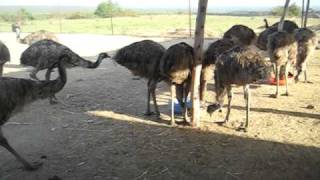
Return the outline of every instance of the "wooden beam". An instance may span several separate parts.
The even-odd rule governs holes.
[[[287,15],[288,7],[288,6],[290,2],[290,0],[286,0],[283,12],[283,14],[278,25],[278,31],[282,31],[283,29],[284,20],[286,15]]]
[[[306,28],[307,26],[308,13],[309,11],[310,0],[307,0],[307,3],[305,13],[304,26],[302,26]]]
[[[204,29],[206,14],[208,0],[199,0],[198,7],[197,17],[196,22],[195,38],[194,43],[194,49],[195,61],[193,66],[192,77],[191,95],[192,97],[192,126],[198,127],[199,126],[200,118],[200,98],[199,91],[200,81],[200,77],[202,65],[203,53],[204,31]]]

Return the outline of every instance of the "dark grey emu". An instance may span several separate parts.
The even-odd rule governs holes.
[[[311,81],[308,81],[307,76],[307,63],[310,58],[315,50],[318,43],[317,37],[315,33],[311,30],[307,28],[299,28],[301,29],[297,29],[295,33],[295,40],[297,41],[298,45],[298,53],[296,65],[297,73],[295,77],[295,81],[297,82],[299,81],[299,77],[302,71],[303,73],[304,71],[305,82],[312,83]]]
[[[226,52],[219,56],[216,65],[214,75],[215,83],[216,99],[216,103],[208,106],[206,111],[211,114],[217,110],[219,110],[223,107],[224,97],[227,93],[228,99],[228,107],[225,119],[223,122],[219,122],[220,125],[228,121],[231,109],[232,91],[232,85],[236,85],[243,86],[244,92],[244,96],[246,104],[246,122],[239,127],[239,130],[243,130],[245,131],[248,126],[250,106],[250,83],[267,78],[268,77],[270,68],[266,64],[261,56],[255,51],[251,49],[247,48],[238,47],[234,47],[234,48]]]
[[[67,81],[66,72],[64,67],[62,63],[68,56],[63,55],[59,59],[61,60],[58,66],[59,72],[59,76],[57,79],[49,81],[46,80],[42,81],[35,81],[27,79],[4,77],[0,78],[0,145],[7,149],[10,152],[23,164],[26,170],[34,170],[38,168],[42,164],[40,163],[30,164],[11,147],[7,140],[3,135],[1,127],[9,120],[11,116],[21,111],[22,111],[23,107],[39,99],[47,98],[58,92],[63,88]]]
[[[239,46],[248,46],[255,43],[257,37],[254,31],[250,28],[244,25],[234,25],[228,30],[224,33],[223,39],[229,39],[233,41],[233,43]]]
[[[289,69],[292,64],[295,64],[297,56],[297,44],[294,38],[293,34],[288,33],[284,31],[280,32],[276,31],[270,35],[269,34],[267,47],[269,56],[271,61],[274,65],[275,69],[276,81],[276,90],[275,94],[270,96],[277,98],[279,93],[279,85],[280,69],[284,69],[284,73],[286,84],[286,92],[284,95],[288,96],[289,95],[288,84],[288,73]]]
[[[77,54],[67,47],[59,43],[52,40],[41,40],[34,43],[21,54],[20,60],[21,64],[34,67],[34,68],[30,74],[31,79],[39,80],[36,75],[38,71],[42,70],[47,69],[46,75],[45,76],[46,80],[50,80],[50,76],[55,63],[56,65],[59,60],[59,56],[66,55],[71,58],[65,58],[63,63],[66,68],[76,67],[77,66],[93,69],[98,67],[103,59],[110,57],[107,53],[100,53],[96,62],[92,62],[81,57]],[[53,104],[57,102],[55,96],[50,97],[50,103]]]
[[[158,82],[162,80],[159,74],[159,64],[161,58],[165,52],[165,48],[158,43],[150,40],[144,40],[142,41],[136,42],[122,48],[118,50],[113,58],[120,65],[125,67],[130,70],[133,75],[142,77],[148,79],[148,84],[147,109],[145,115],[151,115],[154,113],[150,111],[150,99],[152,95],[155,111],[155,113],[159,118],[160,114],[156,99],[155,89]]]
[[[175,124],[174,111],[174,92],[176,93],[176,97],[182,109],[184,109],[184,122],[187,123],[188,116],[187,105],[187,96],[188,96],[191,84],[191,77],[192,65],[194,62],[194,55],[193,48],[189,45],[183,42],[170,46],[160,60],[160,66],[159,68],[160,72],[160,76],[167,82],[171,85],[171,124],[173,125]]]
[[[268,38],[269,36],[270,35],[278,30],[278,26],[279,22],[278,22],[270,26],[260,33],[258,37],[256,42],[256,46],[260,49],[266,51],[267,49]],[[285,20],[283,26],[283,31],[284,31],[290,34],[293,34],[295,30],[299,28],[297,24],[294,22],[289,20]],[[265,20],[266,26],[268,23],[266,19],[265,18],[264,22]]]
[[[214,66],[216,62],[219,55],[231,49],[236,45],[229,39],[220,39],[210,44],[207,50],[205,51],[202,66],[200,81],[200,99],[202,103],[204,103],[204,99],[206,94],[208,81],[212,79],[213,78]]]
[[[10,54],[9,50],[6,45],[2,42],[0,40],[0,78],[3,74],[3,67],[6,62],[10,61]]]

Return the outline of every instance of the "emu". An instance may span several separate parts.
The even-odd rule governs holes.
[[[69,68],[79,66],[92,69],[97,68],[101,63],[103,59],[110,57],[107,53],[100,53],[98,57],[96,62],[92,62],[85,59],[81,57],[69,48],[57,42],[50,40],[41,40],[34,43],[23,52],[20,58],[20,63],[23,65],[30,66],[34,67],[30,74],[31,79],[39,80],[36,75],[40,70],[48,69],[45,76],[46,80],[50,80],[50,76],[55,64],[59,61],[59,57],[63,55],[69,56],[71,58],[65,58],[66,61],[63,63],[66,68]],[[55,96],[49,98],[51,104],[57,103]]]
[[[113,58],[120,65],[125,67],[130,70],[133,75],[142,77],[148,79],[147,88],[148,86],[147,103],[147,109],[145,115],[149,116],[155,114],[150,109],[150,99],[152,95],[154,105],[155,113],[157,117],[161,116],[159,110],[157,103],[155,91],[157,83],[161,80],[159,73],[159,66],[161,58],[165,52],[165,48],[158,43],[150,40],[144,40],[142,41],[136,42],[122,48],[118,50]]]
[[[229,50],[233,47],[235,46],[235,45],[232,40],[228,39],[220,39],[210,44],[208,48],[205,52],[204,55],[204,59],[202,64],[202,68],[200,80],[200,99],[203,104],[206,93],[207,89],[207,82],[213,78],[214,66],[216,62],[219,55]]]
[[[46,31],[47,30],[39,30],[41,31],[37,31],[30,34],[26,36],[22,39],[21,39],[19,35],[18,40],[18,42],[23,44],[27,44],[30,45],[38,41],[46,39],[51,40],[57,42],[59,42],[58,38],[56,37],[54,33]]]
[[[3,74],[3,67],[6,62],[10,61],[10,54],[9,50],[6,45],[2,42],[0,40],[0,78]]]
[[[284,95],[288,96],[289,95],[288,84],[288,71],[291,65],[295,64],[296,60],[297,52],[297,44],[293,36],[293,35],[283,31],[279,32],[278,31],[273,33],[269,36],[268,43],[267,47],[269,56],[271,61],[274,65],[275,66],[276,84],[276,91],[274,95],[271,96],[277,98],[279,93],[278,88],[279,90],[279,84],[280,68],[284,69],[285,78],[286,84],[286,92]]]
[[[163,79],[171,85],[171,124],[175,126],[174,107],[174,97],[173,93],[176,92],[176,96],[181,107],[181,109],[184,109],[184,122],[187,123],[188,116],[187,105],[187,96],[188,96],[191,84],[191,77],[192,65],[194,61],[194,55],[193,48],[189,45],[183,42],[171,46],[168,48],[162,57],[160,61],[160,65],[159,69],[161,78]]]
[[[267,49],[268,40],[268,36],[277,31],[278,30],[278,26],[279,22],[276,23],[270,26],[260,33],[258,37],[256,42],[256,46],[260,49],[266,51]],[[283,31],[284,31],[288,33],[293,34],[296,29],[298,29],[298,25],[294,22],[293,21],[285,20],[283,23]],[[268,23],[267,20],[265,18],[265,23],[269,24]]]
[[[34,170],[41,166],[41,163],[31,164],[20,155],[17,152],[14,148],[10,146],[10,145],[5,137],[2,132],[2,127],[10,118],[10,117],[19,112],[22,111],[23,107],[39,99],[43,99],[49,97],[62,90],[67,81],[66,72],[62,62],[69,56],[64,55],[59,58],[60,60],[58,64],[59,76],[57,79],[49,81],[48,80],[42,81],[36,81],[28,79],[13,78],[9,77],[4,77],[0,78],[0,145],[7,149],[11,153],[21,162],[26,170]]]
[[[246,104],[246,119],[245,123],[240,126],[238,130],[244,130],[245,132],[248,125],[249,120],[250,104],[250,83],[267,78],[269,74],[270,69],[264,61],[261,55],[260,55],[255,51],[246,47],[239,47],[239,46],[223,53],[218,57],[214,73],[215,84],[216,98],[216,103],[208,106],[207,111],[210,115],[217,110],[219,110],[223,107],[224,97],[227,93],[228,99],[228,104],[226,116],[223,122],[219,122],[219,124],[226,123],[229,119],[231,108],[231,101],[233,96],[232,91],[232,85],[243,86],[244,92],[244,96]]]
[[[297,73],[295,77],[295,82],[297,82],[299,81],[299,77],[302,71],[304,74],[305,82],[312,83],[312,82],[307,80],[307,62],[310,58],[315,50],[318,43],[317,37],[315,33],[311,30],[307,28],[299,28],[301,29],[297,29],[295,33],[295,40],[297,41],[298,45],[298,53],[296,65]]]
[[[234,25],[228,30],[224,33],[223,39],[229,39],[233,41],[234,43],[235,44],[239,46],[248,46],[252,44],[256,41],[256,37],[257,37],[254,31],[250,28],[244,25]]]

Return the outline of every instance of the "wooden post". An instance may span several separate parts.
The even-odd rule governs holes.
[[[195,61],[193,65],[192,78],[191,94],[192,98],[192,126],[198,127],[199,126],[200,118],[200,98],[199,94],[200,76],[201,72],[202,64],[203,53],[202,53],[204,38],[204,29],[206,14],[208,0],[199,0],[198,7],[197,17],[196,22],[195,38],[194,43],[194,49]]]
[[[308,13],[309,11],[310,0],[307,0],[307,3],[305,13],[304,26],[302,27],[306,28],[307,26]]]
[[[304,22],[303,24],[304,18],[304,0],[302,0],[301,9],[301,26],[299,27],[303,27],[303,26]]]
[[[304,25],[304,14],[305,6],[304,8],[305,5],[304,0],[302,0],[301,13],[301,27],[300,25],[301,29]]]
[[[191,38],[192,37],[191,26],[191,15],[192,17],[191,8],[191,0],[189,0],[189,37]]]
[[[283,29],[284,20],[286,15],[287,15],[288,7],[288,6],[290,2],[290,0],[286,0],[283,12],[283,14],[278,25],[278,31],[282,31]]]

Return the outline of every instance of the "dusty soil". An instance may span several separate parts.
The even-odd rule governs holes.
[[[236,127],[245,119],[245,114],[242,87],[234,88],[234,99],[229,123],[225,126],[217,126],[213,121],[223,118],[225,111],[215,114],[211,117],[203,112],[201,127],[197,129],[188,127],[169,127],[169,87],[161,82],[157,91],[162,120],[143,116],[146,106],[146,81],[142,79],[138,80],[131,75],[129,71],[110,60],[104,61],[98,69],[92,70],[78,68],[68,69],[68,82],[64,89],[57,95],[62,103],[52,106],[45,100],[36,102],[29,106],[21,113],[12,118],[3,128],[4,133],[12,145],[19,152],[30,161],[41,161],[45,163],[38,171],[30,172],[24,171],[11,154],[4,149],[0,147],[0,180],[7,180],[23,179],[28,180],[40,180],[53,178],[70,179],[173,179],[320,179],[320,72],[319,50],[309,64],[309,76],[313,84],[300,83],[296,84],[290,83],[290,97],[280,96],[277,100],[268,96],[275,91],[275,87],[267,85],[252,85],[252,108],[248,133],[235,131]],[[93,37],[83,35],[60,35],[61,40],[81,55],[86,56],[93,56],[102,51],[111,51],[142,38],[97,36]],[[14,40],[14,35],[9,33],[0,33],[0,39],[9,45],[16,63],[22,50],[27,46],[17,44]],[[5,76],[28,77],[28,70],[12,64],[8,64],[5,69]],[[156,39],[167,45],[180,40]],[[210,102],[214,102],[214,92],[210,91],[206,99]],[[82,38],[86,39],[85,43],[80,43]],[[208,87],[213,90],[213,82]],[[38,77],[44,77],[42,72]],[[315,106],[311,110],[309,105]],[[280,88],[283,93],[285,88]]]

